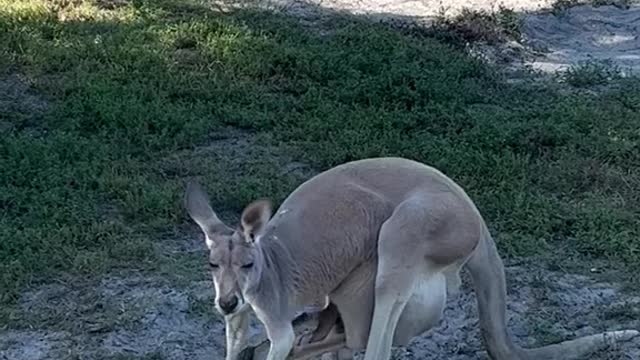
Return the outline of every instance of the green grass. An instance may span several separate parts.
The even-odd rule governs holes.
[[[551,12],[557,16],[561,16],[568,10],[574,7],[587,5],[588,6],[600,7],[601,6],[615,6],[622,9],[628,9],[634,1],[632,0],[556,0],[551,6]]]
[[[563,73],[561,77],[563,81],[570,85],[577,87],[587,87],[601,85],[605,85],[621,77],[621,72],[619,68],[608,63],[609,62],[586,61],[572,66]]]
[[[521,32],[521,17],[514,11],[500,5],[497,11],[475,10],[466,8],[462,9],[461,13],[453,17],[447,16],[446,12],[439,15],[435,20],[433,27],[431,31],[435,37],[448,42],[464,44],[464,43],[481,41],[491,44],[495,44],[503,42],[506,40],[520,40],[522,35]]]
[[[373,156],[407,156],[437,166],[467,189],[485,215],[505,256],[552,254],[560,250],[615,260],[631,269],[640,270],[640,81],[620,79],[618,85],[602,95],[566,93],[531,82],[508,85],[496,71],[435,38],[405,35],[387,27],[343,17],[324,25],[326,35],[282,15],[248,11],[220,14],[189,0],[144,1],[58,2],[0,0],[0,69],[0,82],[12,81],[11,73],[30,79],[29,94],[48,105],[39,113],[17,100],[0,108],[0,264],[1,300],[13,301],[25,285],[64,273],[90,276],[122,267],[170,272],[173,266],[187,272],[177,255],[168,256],[156,246],[185,235],[184,226],[191,225],[180,205],[185,177],[200,176],[211,192],[216,208],[235,213],[256,197],[268,196],[278,202],[301,181],[301,176],[282,173],[284,155],[320,170],[346,161]],[[221,138],[230,127],[244,130],[250,142],[242,149]]]

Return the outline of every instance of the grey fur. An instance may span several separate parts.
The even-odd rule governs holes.
[[[537,349],[522,349],[515,345],[506,326],[506,297],[504,267],[493,240],[479,211],[461,187],[436,169],[414,161],[398,158],[374,158],[346,163],[324,172],[302,184],[285,199],[273,218],[265,224],[263,220],[270,214],[270,208],[261,202],[251,203],[243,213],[242,226],[254,227],[259,235],[254,243],[239,232],[231,236],[217,234],[201,224],[217,223],[215,214],[204,220],[195,217],[210,241],[211,256],[224,263],[214,274],[214,284],[228,297],[232,288],[245,301],[232,316],[248,316],[250,307],[265,326],[270,343],[266,360],[303,359],[328,351],[349,350],[365,350],[365,360],[389,360],[392,345],[405,345],[414,337],[436,325],[442,315],[447,295],[453,295],[460,283],[459,272],[464,266],[470,273],[476,290],[483,341],[493,360],[578,359],[614,341],[625,341],[638,335],[637,330],[618,331],[585,337]],[[338,308],[345,332],[333,330],[319,341],[297,345],[292,323],[297,314],[311,304],[327,304],[326,297]],[[230,334],[240,334],[244,329],[231,328],[228,332],[227,360],[234,360],[244,347],[242,336],[229,339]],[[204,192],[187,191],[189,213],[199,215]],[[226,253],[224,243],[245,244]],[[250,270],[241,267],[249,261],[256,263]]]

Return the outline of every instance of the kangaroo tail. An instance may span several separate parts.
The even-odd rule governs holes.
[[[522,349],[514,344],[512,338],[507,329],[506,314],[506,287],[503,263],[499,255],[494,241],[485,225],[482,239],[465,265],[472,278],[477,299],[481,330],[484,343],[491,358],[497,360],[572,360],[582,359],[594,352],[612,345],[632,339],[640,334],[638,331],[632,330],[616,331],[593,335],[533,349]]]

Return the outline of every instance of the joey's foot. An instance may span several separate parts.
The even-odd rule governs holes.
[[[254,360],[255,351],[257,347],[258,346],[249,346],[244,349],[238,354],[237,360]]]

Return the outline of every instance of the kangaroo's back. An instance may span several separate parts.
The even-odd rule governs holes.
[[[392,204],[397,204],[405,199],[413,192],[418,191],[439,192],[452,191],[456,185],[447,177],[435,168],[426,165],[409,159],[388,157],[367,159],[349,162],[338,166],[317,175],[301,185],[284,201],[283,206],[295,203],[304,203],[304,199],[308,197],[316,197],[318,193],[333,192],[343,187],[356,186],[364,188],[377,194]],[[321,204],[326,207],[331,204]],[[349,201],[354,199],[344,199]]]
[[[313,279],[313,283],[302,281],[296,285],[301,293],[316,294],[320,292],[329,293],[359,265],[371,259],[376,253],[378,233],[382,225],[392,214],[396,206],[417,193],[452,194],[451,198],[465,206],[473,207],[464,193],[456,184],[436,169],[414,161],[400,158],[375,158],[346,163],[317,175],[301,185],[289,195],[281,205],[269,225],[268,234],[277,236],[290,250],[302,273],[300,279]]]

